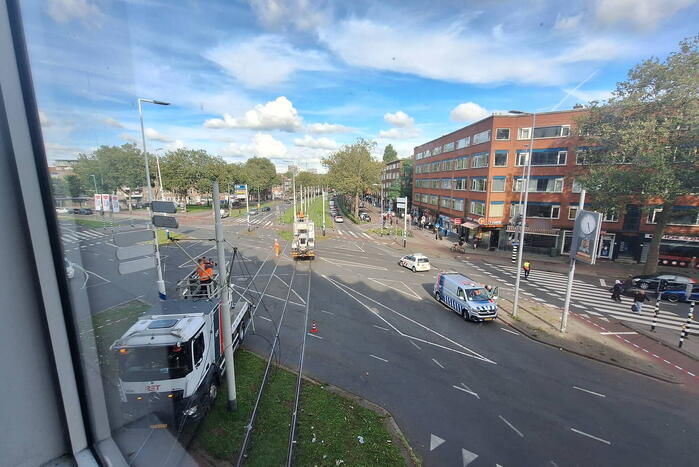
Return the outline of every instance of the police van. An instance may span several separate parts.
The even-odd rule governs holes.
[[[441,272],[437,277],[433,292],[435,299],[453,310],[467,320],[480,322],[494,320],[497,316],[497,306],[498,288],[496,287],[489,291],[481,284],[457,272]]]

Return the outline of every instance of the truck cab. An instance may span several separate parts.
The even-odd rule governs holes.
[[[457,272],[441,272],[437,277],[433,291],[435,299],[448,307],[467,320],[479,322],[491,321],[497,318],[497,310],[498,288],[494,288],[490,291],[483,285]]]

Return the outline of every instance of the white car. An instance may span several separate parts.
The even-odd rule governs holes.
[[[65,258],[66,275],[68,279],[73,279],[75,274],[75,269],[73,263],[66,259]]]
[[[57,208],[56,209],[56,213],[59,214],[68,214],[69,212],[69,210],[67,208],[59,207]]]
[[[334,217],[334,221],[337,223],[343,223],[344,221],[343,217],[339,215],[337,215]]]
[[[430,271],[430,263],[428,258],[424,255],[420,253],[413,253],[415,254],[403,256],[398,263],[401,267],[402,266],[412,270],[413,272],[422,271]]]

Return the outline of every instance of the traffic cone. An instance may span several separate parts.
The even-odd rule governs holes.
[[[315,321],[313,321],[312,324],[310,331],[312,333],[317,333],[318,331],[317,326]]]

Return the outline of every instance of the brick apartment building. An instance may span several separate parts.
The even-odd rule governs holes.
[[[393,183],[397,181],[399,182],[403,171],[404,159],[398,159],[388,163],[386,163],[381,173],[381,187],[384,198],[386,198],[389,189]],[[389,200],[385,199],[384,201],[384,207],[389,206]]]
[[[414,148],[413,213],[426,216],[427,220],[470,239],[477,235],[482,247],[507,249],[511,247],[514,230],[511,219],[521,212],[524,170],[531,137],[532,115],[494,115]],[[556,254],[567,254],[580,195],[580,187],[575,178],[585,170],[579,149],[584,143],[574,136],[575,118],[585,109],[537,113],[529,193],[525,245],[529,251]],[[655,210],[647,214],[639,204],[628,204],[623,211],[606,213],[602,227],[602,235],[598,256],[602,258],[645,262],[652,233]],[[679,215],[666,230],[661,246],[661,264],[687,266],[693,257],[699,257],[699,196],[689,196],[679,202],[677,209]]]

